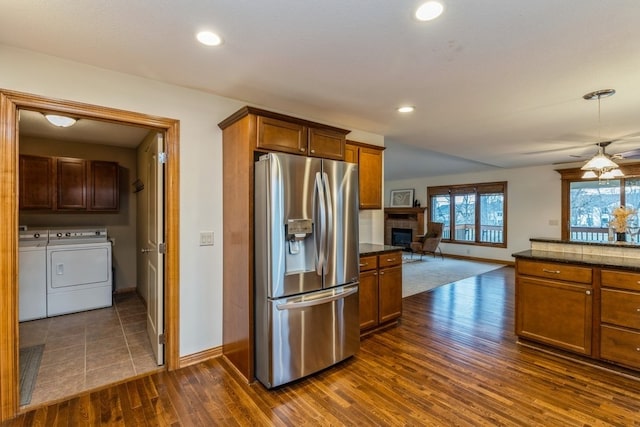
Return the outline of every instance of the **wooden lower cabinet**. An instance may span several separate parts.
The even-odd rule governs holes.
[[[640,273],[625,272],[610,270],[601,270],[601,287],[600,344],[600,358],[633,368],[640,369]]]
[[[597,266],[577,265],[520,259],[516,258],[516,333],[519,337],[633,369],[640,369],[640,272],[629,271]]]
[[[360,258],[360,286],[359,290],[360,296],[360,324],[361,332],[369,332],[377,327],[386,326],[401,317],[402,311],[402,263],[401,251],[371,256],[364,256]]]
[[[519,336],[585,355],[591,355],[592,315],[592,290],[590,285],[519,276],[517,280],[516,291],[517,303],[516,332]]]

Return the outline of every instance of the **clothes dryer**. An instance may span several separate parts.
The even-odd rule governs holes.
[[[107,238],[107,230],[103,227],[50,229],[49,243],[46,250],[47,266],[47,317],[111,306],[112,302],[112,244]]]

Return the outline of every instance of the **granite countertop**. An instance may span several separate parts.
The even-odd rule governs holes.
[[[579,241],[556,238],[532,238],[528,239],[532,242],[551,243],[578,245],[594,246],[613,247],[640,248],[640,244],[636,242],[619,242],[613,241],[609,242],[595,241]]]
[[[361,256],[377,255],[391,252],[400,251],[404,249],[403,247],[387,245],[379,244],[363,243],[359,243],[359,251]]]
[[[589,266],[606,268],[608,267],[640,271],[640,259],[623,257],[598,255],[590,254],[572,253],[553,251],[529,250],[524,251],[512,254],[513,257],[525,259],[563,263],[580,264]]]

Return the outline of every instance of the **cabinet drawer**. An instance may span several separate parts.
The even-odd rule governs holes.
[[[399,265],[401,265],[402,261],[402,256],[400,251],[395,252],[379,255],[378,260],[379,267],[381,268]]]
[[[517,265],[517,269],[519,274],[573,282],[591,284],[592,282],[592,269],[587,267],[581,267],[567,264],[539,262],[522,260],[518,260]]]
[[[640,292],[640,273],[625,272],[619,271],[602,270],[601,275],[601,284],[605,287],[611,287],[632,290]]]
[[[601,325],[601,341],[600,358],[620,363],[636,368],[640,367],[640,333],[609,326]]]
[[[360,271],[367,271],[377,269],[377,256],[373,255],[375,256],[366,256],[360,257],[359,265],[360,267]]]
[[[602,289],[601,294],[601,321],[607,323],[633,328],[640,329],[640,293],[631,292],[611,289]]]

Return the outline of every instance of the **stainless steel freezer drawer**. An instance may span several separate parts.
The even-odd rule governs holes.
[[[359,314],[358,283],[292,297],[270,300],[258,307],[256,331],[256,377],[268,388],[275,387],[303,377],[326,368],[355,354],[359,348]]]

